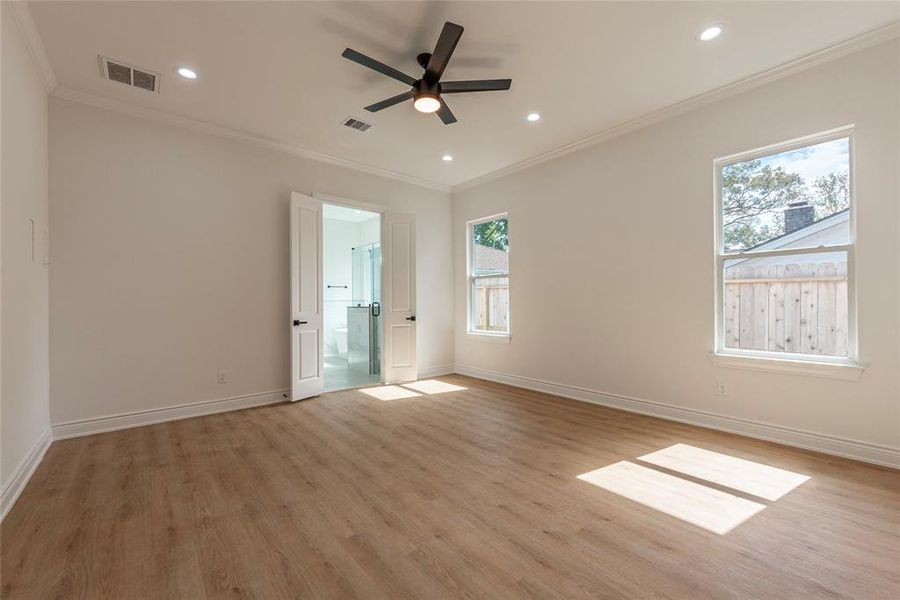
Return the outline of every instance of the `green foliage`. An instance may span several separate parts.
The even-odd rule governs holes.
[[[498,219],[474,225],[473,229],[474,243],[478,245],[490,247],[504,251],[508,250],[508,219]]]
[[[726,248],[748,248],[779,235],[783,227],[783,210],[789,203],[805,199],[808,194],[803,179],[798,174],[786,172],[782,167],[761,166],[761,160],[754,160],[727,166],[722,170],[723,198],[723,234]],[[761,221],[763,215],[769,215],[776,221],[777,230]]]
[[[849,175],[847,171],[833,172],[817,178],[813,183],[813,192],[810,204],[816,207],[816,213],[817,219],[836,213],[849,207]]]
[[[731,250],[750,248],[784,234],[784,213],[789,205],[801,206],[806,202],[814,208],[814,220],[820,220],[848,208],[850,204],[849,157],[849,143],[845,138],[787,151],[764,158],[728,165],[721,170],[723,235],[726,249]],[[833,172],[818,171],[821,175],[811,175],[811,181],[807,181],[795,170],[820,166],[814,159],[821,150],[826,161],[833,165]]]

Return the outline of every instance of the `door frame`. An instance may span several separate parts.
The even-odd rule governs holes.
[[[381,220],[379,230],[380,237],[379,242],[383,246],[383,229],[385,216],[388,211],[386,206],[378,204],[354,200],[322,192],[314,192],[310,195],[324,204],[328,204],[363,210],[379,214]],[[385,372],[386,356],[384,351],[383,328],[379,328],[378,342],[380,351],[379,370],[379,380],[380,384],[385,384]],[[385,290],[385,271],[384,264],[386,259],[382,251],[380,270],[381,290]],[[324,209],[322,216],[324,228]],[[324,302],[323,304],[323,322],[324,320]],[[341,389],[356,389],[351,387]]]

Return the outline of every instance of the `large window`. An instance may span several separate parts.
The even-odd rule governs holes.
[[[852,281],[854,251],[851,130],[843,130],[717,161],[717,353],[744,354],[821,362],[846,362],[855,359],[854,291]]]
[[[467,223],[469,279],[469,332],[501,336],[508,336],[510,323],[509,316],[509,229],[508,216],[503,214]]]

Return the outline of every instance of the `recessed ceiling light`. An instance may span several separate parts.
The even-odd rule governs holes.
[[[526,118],[529,122],[535,122],[540,120],[541,119],[541,115],[540,114],[536,112],[532,112],[527,115]]]
[[[454,157],[452,155],[446,154],[442,156],[442,160],[445,162],[449,162],[453,161]]]
[[[180,76],[186,79],[192,80],[197,79],[197,73],[193,70],[189,68],[185,67],[179,67],[175,70]]]
[[[720,25],[713,25],[708,27],[701,32],[698,37],[702,41],[710,41],[720,36],[723,31],[723,27]]]

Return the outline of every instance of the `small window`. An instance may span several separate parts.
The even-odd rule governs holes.
[[[718,285],[717,352],[772,356],[799,360],[849,361],[855,358],[855,329],[853,287],[850,281],[854,253],[851,142],[850,130],[841,131],[730,159],[717,160],[717,273]]]
[[[468,223],[469,307],[469,332],[474,333],[496,335],[508,335],[510,330],[509,307],[509,226],[507,215],[499,215]]]

